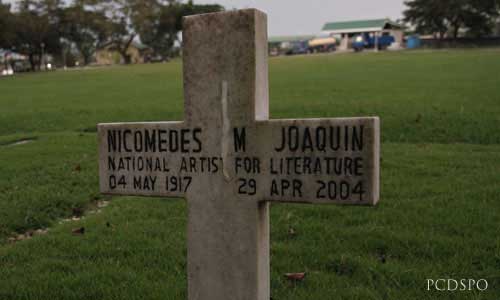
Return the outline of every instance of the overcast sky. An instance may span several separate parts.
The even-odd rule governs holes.
[[[345,21],[361,19],[373,19],[389,17],[394,20],[400,18],[404,9],[404,0],[211,0],[193,0],[197,3],[219,3],[228,9],[235,8],[256,8],[268,13],[269,36],[285,35],[316,34],[320,32],[324,23],[335,21]]]
[[[403,0],[194,0],[195,3],[217,3],[223,5],[226,9],[239,8],[256,8],[268,13],[269,36],[285,35],[316,34],[320,32],[324,23],[335,21],[344,21],[362,19],[372,19],[389,17],[394,20],[400,18],[404,9]],[[4,0],[4,2],[14,2],[14,0]]]

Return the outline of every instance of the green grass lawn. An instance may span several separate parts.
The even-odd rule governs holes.
[[[500,50],[468,50],[462,51],[371,53],[355,55],[327,55],[274,58],[270,60],[271,118],[337,117],[379,115],[382,123],[381,201],[376,208],[279,204],[271,208],[271,291],[273,299],[500,299]],[[80,221],[58,222],[80,209],[90,209],[103,198],[98,191],[96,124],[100,122],[182,120],[183,114],[181,62],[23,75],[0,79],[0,300],[39,299],[186,299],[186,206],[184,200],[116,197],[98,214],[89,214]],[[486,278],[490,284],[487,291],[445,292],[427,291],[427,278]],[[8,238],[18,233],[50,226],[49,233],[10,244]],[[298,283],[288,282],[283,273],[307,271],[306,279]],[[84,226],[85,235],[72,235],[72,229]],[[11,145],[14,140],[33,139],[29,144]]]

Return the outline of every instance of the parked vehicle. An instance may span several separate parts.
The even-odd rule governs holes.
[[[336,50],[336,46],[337,42],[335,38],[331,37],[318,37],[309,41],[308,45],[309,49],[308,48],[309,53],[327,52],[331,52]]]
[[[379,50],[385,49],[395,42],[395,38],[390,35],[384,35],[376,37],[368,33],[364,33],[354,37],[354,40],[352,44],[353,49],[357,52],[361,51],[365,49],[377,47]]]
[[[288,55],[307,54],[308,52],[308,45],[307,41],[298,41],[296,42],[291,42],[289,47],[285,54]]]

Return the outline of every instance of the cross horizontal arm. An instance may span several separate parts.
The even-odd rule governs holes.
[[[269,201],[374,205],[378,201],[379,159],[379,119],[374,117],[363,118],[303,119],[258,121],[252,126],[235,128],[234,140],[235,150],[233,161],[235,178],[239,181],[234,188],[253,198]]]
[[[189,126],[183,122],[160,122],[156,123],[128,123],[98,124],[100,188],[102,193],[122,195],[160,196],[179,197],[184,197],[197,174],[221,172],[222,162],[220,157],[206,155],[203,142],[204,132],[202,128]]]

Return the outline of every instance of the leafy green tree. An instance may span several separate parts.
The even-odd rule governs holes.
[[[120,54],[125,64],[129,64],[131,60],[128,50],[137,35],[132,25],[132,16],[142,5],[142,0],[103,0],[99,1],[95,1],[94,8],[106,12],[106,16],[108,17],[107,28],[109,34],[108,41],[112,48]]]
[[[131,22],[133,30],[138,34],[143,43],[153,48],[155,52],[161,51],[161,49],[165,48],[168,43],[167,39],[159,33],[158,29],[160,20],[159,19],[162,12],[162,5],[156,0],[143,0],[141,5],[136,7],[131,15]]]
[[[224,11],[224,7],[218,4],[194,4],[193,0],[189,0],[184,6],[183,16],[195,15],[196,14],[210,13],[215,12]]]
[[[182,17],[189,15],[219,11],[224,10],[222,6],[216,4],[212,5],[195,5],[192,0],[185,3],[180,0],[73,0],[69,6],[65,6],[69,2],[61,0],[18,0],[16,13],[11,13],[10,6],[4,4],[0,1],[0,47],[12,46],[19,52],[28,56],[33,70],[39,69],[43,61],[44,54],[60,55],[66,48],[74,46],[81,54],[85,64],[89,63],[92,56],[98,47],[108,44],[121,55],[123,60],[126,64],[132,62],[127,50],[133,42],[139,35],[143,43],[154,49],[155,54],[167,57],[172,55],[172,51],[182,29]]]
[[[466,5],[465,10],[462,21],[463,21],[463,26],[467,28],[470,34],[477,37],[486,35],[491,34],[494,28],[495,24],[498,19],[500,11],[500,0],[475,0],[471,5],[463,4]]]
[[[448,28],[446,24],[446,19],[442,12],[443,12],[444,8],[443,2],[434,0],[414,0],[410,1],[406,1],[405,5],[409,8],[404,11],[405,21],[416,25],[416,32],[423,34],[431,34],[438,33],[440,38],[444,37],[444,34],[447,32]]]
[[[59,9],[60,1],[43,1],[21,0],[19,4],[18,12],[16,13],[14,31],[15,35],[14,44],[16,51],[28,56],[33,71],[38,70],[43,62],[44,54],[50,53],[55,55],[59,53],[61,48],[60,39],[60,34],[58,26],[59,18]]]
[[[151,47],[156,55],[160,55],[164,57],[170,56],[173,47],[177,38],[180,28],[179,23],[182,15],[183,5],[175,0],[165,5],[155,1],[151,1],[152,3],[150,12],[141,12],[133,20],[134,26],[139,35],[142,42]]]
[[[3,4],[1,0],[0,1],[0,48],[11,48],[15,34],[14,33],[14,27],[13,25],[14,21],[14,17],[10,9],[10,4]]]
[[[98,48],[105,43],[109,35],[109,27],[108,20],[104,12],[93,9],[88,11],[85,7],[85,3],[78,1],[71,6],[64,9],[63,12],[60,24],[60,29],[62,32],[62,36],[70,42],[74,44],[76,48],[82,56],[85,65],[89,64],[93,55]]]
[[[171,56],[174,45],[178,41],[179,33],[182,29],[182,17],[190,15],[204,13],[215,12],[225,10],[222,6],[216,4],[210,5],[195,5],[192,0],[185,3],[172,0],[164,2],[153,0],[146,0],[141,7],[135,10],[132,16],[132,22],[134,29],[139,35],[142,42],[152,48],[156,54],[165,57]]]
[[[444,37],[446,32],[451,32],[452,37],[457,38],[461,28],[466,29],[478,36],[484,35],[490,33],[494,20],[498,17],[499,11],[499,0],[411,0],[404,3],[409,8],[404,11],[405,21],[415,24],[417,32],[426,34],[433,33],[438,33],[440,38]]]

